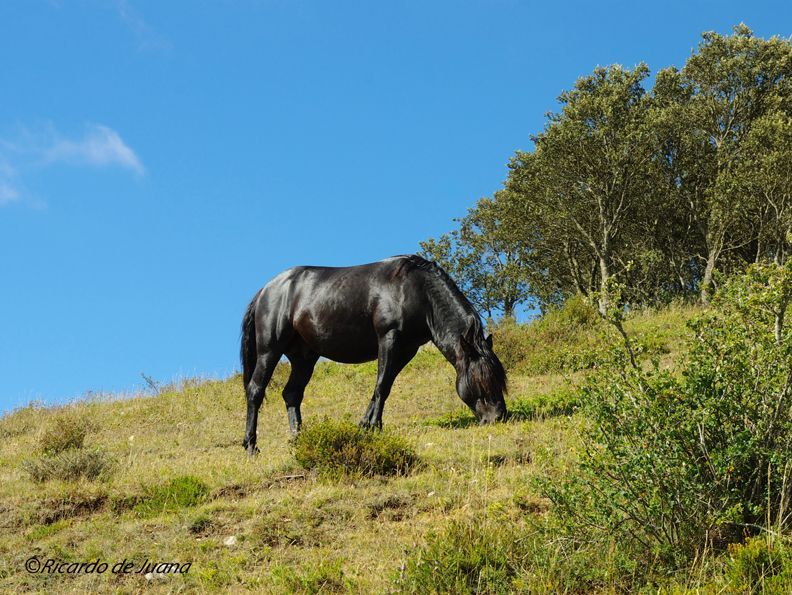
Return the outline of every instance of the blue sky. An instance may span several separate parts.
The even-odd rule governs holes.
[[[35,399],[54,403],[88,392],[131,391],[142,386],[141,372],[162,382],[193,375],[226,376],[237,368],[239,321],[249,297],[275,273],[294,264],[351,265],[416,250],[420,240],[446,231],[474,200],[499,188],[514,150],[527,149],[559,93],[599,64],[647,62],[651,69],[682,64],[704,30],[728,31],[743,20],[759,35],[789,35],[792,10],[787,2],[523,2],[512,0],[390,2],[295,0],[150,1],[146,0],[9,0],[0,4],[0,295],[0,412]]]

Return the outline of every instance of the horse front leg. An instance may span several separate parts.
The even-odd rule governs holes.
[[[360,423],[361,427],[381,429],[384,405],[397,375],[415,354],[418,348],[404,350],[399,341],[399,332],[394,329],[385,334],[379,341],[378,354],[378,373],[374,392],[368,407]]]

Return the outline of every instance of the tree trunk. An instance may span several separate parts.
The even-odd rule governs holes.
[[[598,303],[598,307],[600,315],[607,319],[610,318],[608,314],[610,306],[610,297],[608,293],[608,286],[610,279],[610,272],[606,256],[603,250],[599,258],[600,280],[600,289]]]
[[[700,300],[702,304],[706,305],[710,302],[712,295],[713,275],[719,251],[714,248],[710,248],[708,251],[708,255],[704,275],[701,282],[700,293]]]
[[[622,325],[620,315],[611,313],[611,300],[609,284],[611,277],[610,269],[608,260],[609,256],[609,245],[606,237],[605,245],[599,255],[600,281],[600,289],[598,303],[598,308],[600,316],[606,321],[613,325],[621,335],[632,366],[637,369],[637,364],[631,342],[627,334]]]

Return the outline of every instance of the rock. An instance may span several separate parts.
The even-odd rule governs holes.
[[[146,580],[151,581],[156,579],[163,580],[167,578],[166,573],[156,573],[150,572],[146,574],[145,575]]]
[[[228,547],[232,547],[236,545],[237,543],[237,537],[233,535],[230,536],[224,540],[224,545]]]

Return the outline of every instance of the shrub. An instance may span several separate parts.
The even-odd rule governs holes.
[[[321,474],[335,476],[340,475],[365,476],[407,474],[416,464],[418,459],[413,446],[403,438],[387,431],[379,432],[361,428],[350,421],[334,421],[326,419],[321,422],[303,429],[294,442],[295,456],[298,463],[307,469],[317,470]]]
[[[51,416],[38,439],[40,450],[46,454],[52,455],[60,453],[70,449],[78,449],[83,447],[85,438],[92,429],[92,425],[85,417],[81,417],[78,411],[63,410]]]
[[[792,385],[792,339],[783,326],[784,311],[792,293],[792,268],[773,265],[755,265],[744,275],[727,284],[714,303],[714,308],[689,324],[695,336],[693,346],[679,376],[659,369],[657,362],[650,371],[632,368],[621,354],[615,354],[610,367],[591,377],[583,391],[583,409],[590,421],[585,432],[586,445],[579,477],[559,487],[547,486],[547,493],[578,539],[586,528],[604,528],[643,549],[647,558],[656,555],[666,562],[681,565],[709,544],[718,547],[737,540],[769,520],[783,524],[790,495],[790,460],[792,456],[792,418],[790,412]]]
[[[635,581],[634,566],[611,541],[604,547],[581,547],[573,540],[561,539],[555,528],[543,521],[531,522],[521,527],[508,518],[497,519],[491,515],[477,519],[461,519],[450,522],[442,532],[430,534],[426,545],[411,552],[398,575],[394,577],[398,592],[422,593],[556,593],[629,592],[638,586]]]
[[[514,537],[507,528],[499,531],[487,526],[473,524],[469,521],[453,521],[444,532],[430,535],[426,546],[410,556],[398,580],[399,590],[412,593],[507,593],[513,591],[512,580],[519,574],[514,553]]]
[[[43,454],[27,460],[22,463],[22,469],[27,472],[33,481],[40,482],[52,480],[60,480],[67,481],[82,478],[92,480],[96,479],[110,468],[111,460],[108,455],[99,449],[70,448],[53,454]]]
[[[781,581],[776,578],[784,571],[784,562],[790,558],[786,549],[780,541],[766,536],[749,538],[744,544],[733,544],[729,546],[729,560],[726,567],[726,574],[731,587],[742,592],[765,592],[765,588]],[[766,590],[772,592],[789,592],[781,588],[775,589],[771,587]],[[787,586],[792,586],[792,576],[787,576],[789,582]]]
[[[204,482],[193,476],[188,475],[174,478],[164,484],[153,485],[147,486],[144,490],[144,495],[134,506],[134,511],[144,516],[151,516],[165,512],[173,512],[181,509],[195,506],[204,502],[209,493],[209,488]]]

